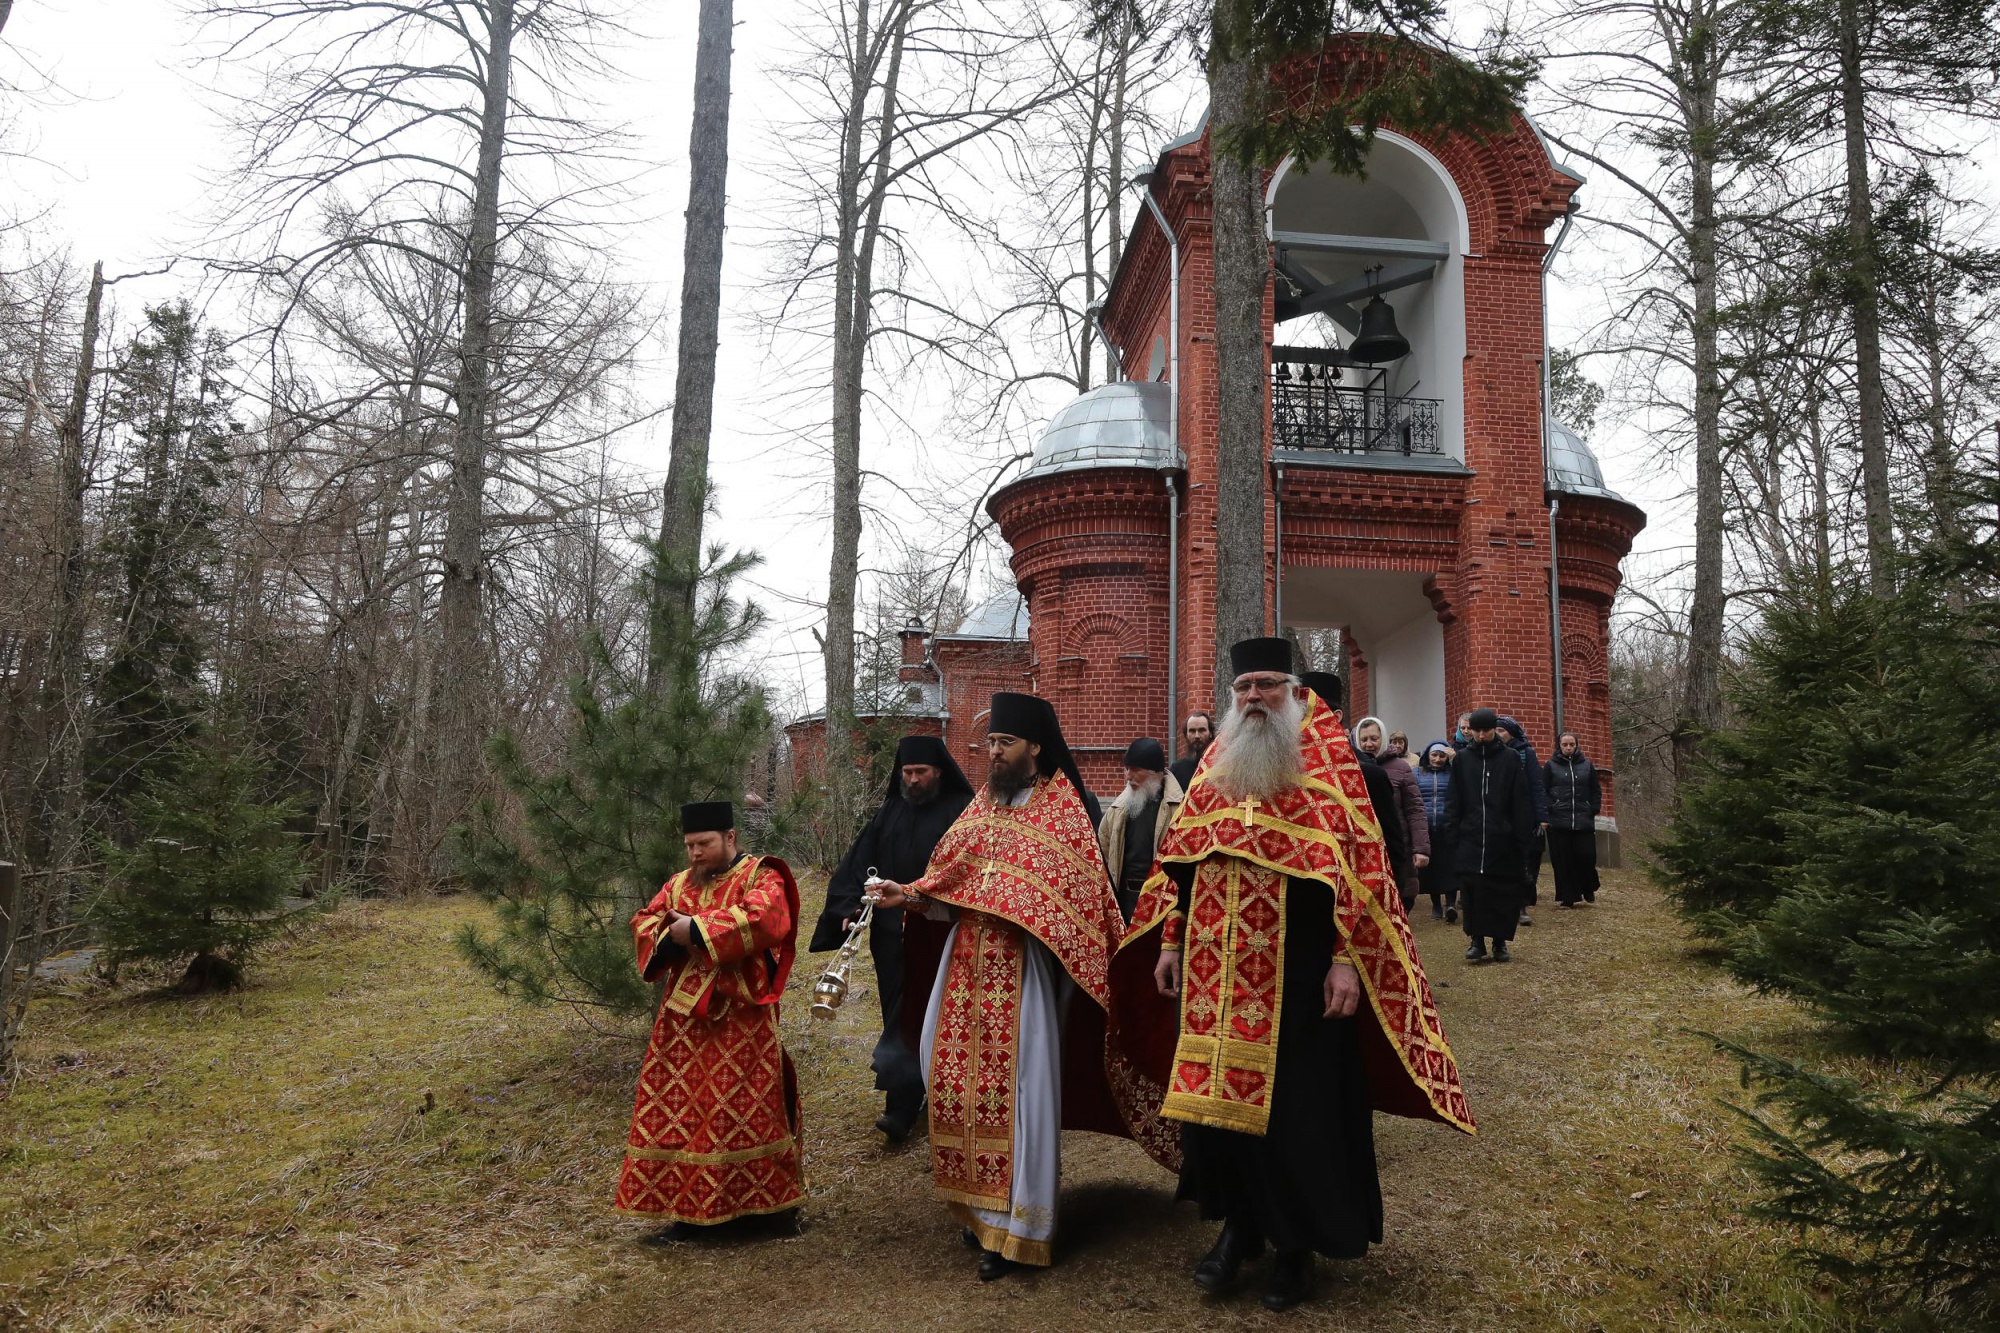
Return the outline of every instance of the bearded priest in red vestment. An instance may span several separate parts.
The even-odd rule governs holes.
[[[1239,642],[1232,650],[1234,702],[1165,839],[1117,960],[1122,1002],[1134,972],[1151,963],[1158,994],[1178,1002],[1179,1027],[1162,1115],[1181,1124],[1180,1198],[1195,1200],[1203,1217],[1225,1223],[1218,1242],[1193,1270],[1197,1286],[1214,1293],[1232,1286],[1243,1263],[1271,1245],[1277,1253],[1262,1300],[1270,1310],[1287,1310],[1310,1295],[1314,1254],[1355,1259],[1382,1238],[1382,1203],[1372,1137],[1372,1111],[1432,1119],[1470,1133],[1475,1129],[1388,863],[1379,818],[1335,708],[1300,687],[1287,639]]]
[[[795,1071],[780,1041],[778,1004],[795,957],[799,896],[793,875],[782,860],[739,853],[730,802],[702,802],[681,807],[688,863],[631,922],[640,973],[666,989],[636,1089],[630,1132],[615,1204],[617,1212],[669,1223],[649,1239],[656,1244],[681,1238],[692,1228],[794,1209],[803,1201],[802,1136]]]
[[[988,782],[934,849],[925,876],[909,885],[878,883],[875,898],[885,907],[905,906],[906,943],[922,936],[917,923],[950,924],[941,961],[931,975],[908,974],[905,1009],[923,1013],[918,1045],[928,1084],[934,1187],[981,1253],[977,1276],[992,1281],[1020,1265],[1051,1265],[1058,1216],[1061,1129],[1089,1129],[1132,1138],[1168,1170],[1178,1166],[1174,1129],[1157,1118],[1164,1083],[1145,1074],[1131,1048],[1149,1037],[1161,1052],[1170,1049],[1172,1014],[1158,1009],[1107,1043],[1108,965],[1124,924],[1098,845],[1085,793],[1051,706],[1035,696],[1001,692],[991,699]]]

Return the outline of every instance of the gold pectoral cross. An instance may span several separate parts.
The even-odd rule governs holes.
[[[1246,795],[1242,803],[1244,822],[1247,828],[1255,828],[1255,809],[1264,804],[1252,796]]]

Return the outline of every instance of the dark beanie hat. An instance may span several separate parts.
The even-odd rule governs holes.
[[[1328,672],[1307,672],[1300,675],[1300,682],[1312,691],[1331,709],[1344,711],[1345,701],[1344,682],[1335,674]]]
[[[1133,740],[1125,751],[1122,762],[1124,767],[1161,771],[1167,768],[1167,759],[1162,743],[1148,736]]]
[[[1495,730],[1499,724],[1499,717],[1493,708],[1482,707],[1472,711],[1468,720],[1468,729],[1473,730]]]
[[[688,803],[681,806],[681,825],[683,835],[706,832],[722,832],[732,830],[734,826],[732,802],[726,800]]]
[[[1237,677],[1252,672],[1268,672],[1286,675],[1293,674],[1293,650],[1290,640],[1279,637],[1262,637],[1243,640],[1232,645],[1230,652],[1232,673]]]

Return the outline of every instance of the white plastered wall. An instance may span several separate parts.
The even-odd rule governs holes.
[[[1347,627],[1353,634],[1370,669],[1370,711],[1383,718],[1390,728],[1408,732],[1413,749],[1451,731],[1447,714],[1443,628],[1424,590],[1424,574],[1288,566],[1284,573],[1284,610],[1287,627],[1302,629]]]

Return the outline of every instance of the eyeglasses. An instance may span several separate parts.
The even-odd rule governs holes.
[[[1232,690],[1236,696],[1245,697],[1253,692],[1269,693],[1290,687],[1290,679],[1282,676],[1261,676],[1259,677],[1247,677],[1233,681]]]

